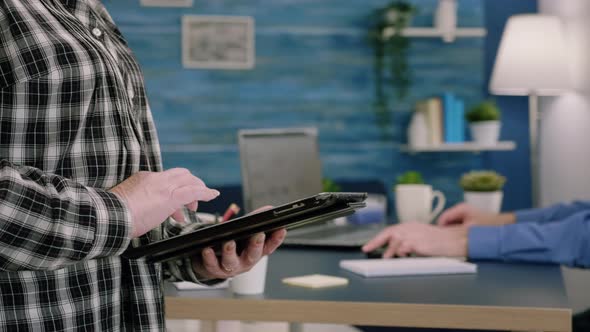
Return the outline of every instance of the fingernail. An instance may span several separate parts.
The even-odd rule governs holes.
[[[230,252],[234,250],[235,248],[235,243],[236,242],[232,241],[226,244],[226,251]]]
[[[211,190],[216,197],[220,195],[220,192],[218,190],[212,189]]]
[[[261,233],[257,235],[255,239],[256,244],[260,244],[264,242],[265,238],[265,234],[263,233]]]
[[[208,248],[203,251],[204,255],[211,255],[213,254],[213,250],[210,248]]]

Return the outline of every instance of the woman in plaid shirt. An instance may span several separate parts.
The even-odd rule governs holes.
[[[155,331],[164,330],[162,278],[214,282],[248,270],[264,255],[273,252],[285,236],[284,230],[278,231],[265,241],[263,233],[253,237],[248,248],[237,257],[234,242],[226,243],[220,261],[210,249],[203,251],[203,256],[163,265],[118,257],[132,243],[136,245],[178,234],[186,224],[172,220],[183,221],[182,209],[196,210],[198,201],[214,199],[220,193],[209,188],[199,179],[183,169],[162,170],[158,140],[144,89],[143,78],[137,63],[121,34],[99,0],[2,0],[0,7],[0,330],[41,330]]]

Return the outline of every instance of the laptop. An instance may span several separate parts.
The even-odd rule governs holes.
[[[304,128],[283,128],[242,130],[238,131],[238,141],[240,157],[244,207],[246,212],[250,212],[261,206],[268,205],[276,206],[322,192],[322,174],[318,143],[318,129],[311,127]],[[333,247],[358,249],[385,227],[385,221],[378,224],[363,225],[351,224],[340,218],[289,230],[284,246]],[[367,200],[374,200],[375,196],[371,194]],[[385,196],[380,198],[386,200]]]

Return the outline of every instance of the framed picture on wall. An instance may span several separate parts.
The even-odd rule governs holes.
[[[143,6],[154,7],[191,7],[193,4],[193,0],[140,0],[140,4]]]
[[[184,67],[189,68],[232,69],[248,69],[253,68],[255,61],[254,28],[254,20],[247,16],[221,16],[187,15],[182,18],[182,59]]]

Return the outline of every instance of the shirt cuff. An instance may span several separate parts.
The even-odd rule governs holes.
[[[516,222],[538,222],[542,221],[543,216],[539,209],[526,209],[524,210],[515,211],[514,213],[516,218]]]
[[[96,213],[96,220],[93,246],[88,255],[90,259],[100,257],[115,256],[119,255],[129,246],[132,228],[131,223],[131,216],[130,212],[121,200],[115,194],[99,189],[88,188],[88,193],[93,203]]]
[[[468,235],[468,257],[474,259],[500,259],[500,240],[502,227],[496,226],[473,226],[469,228]]]

